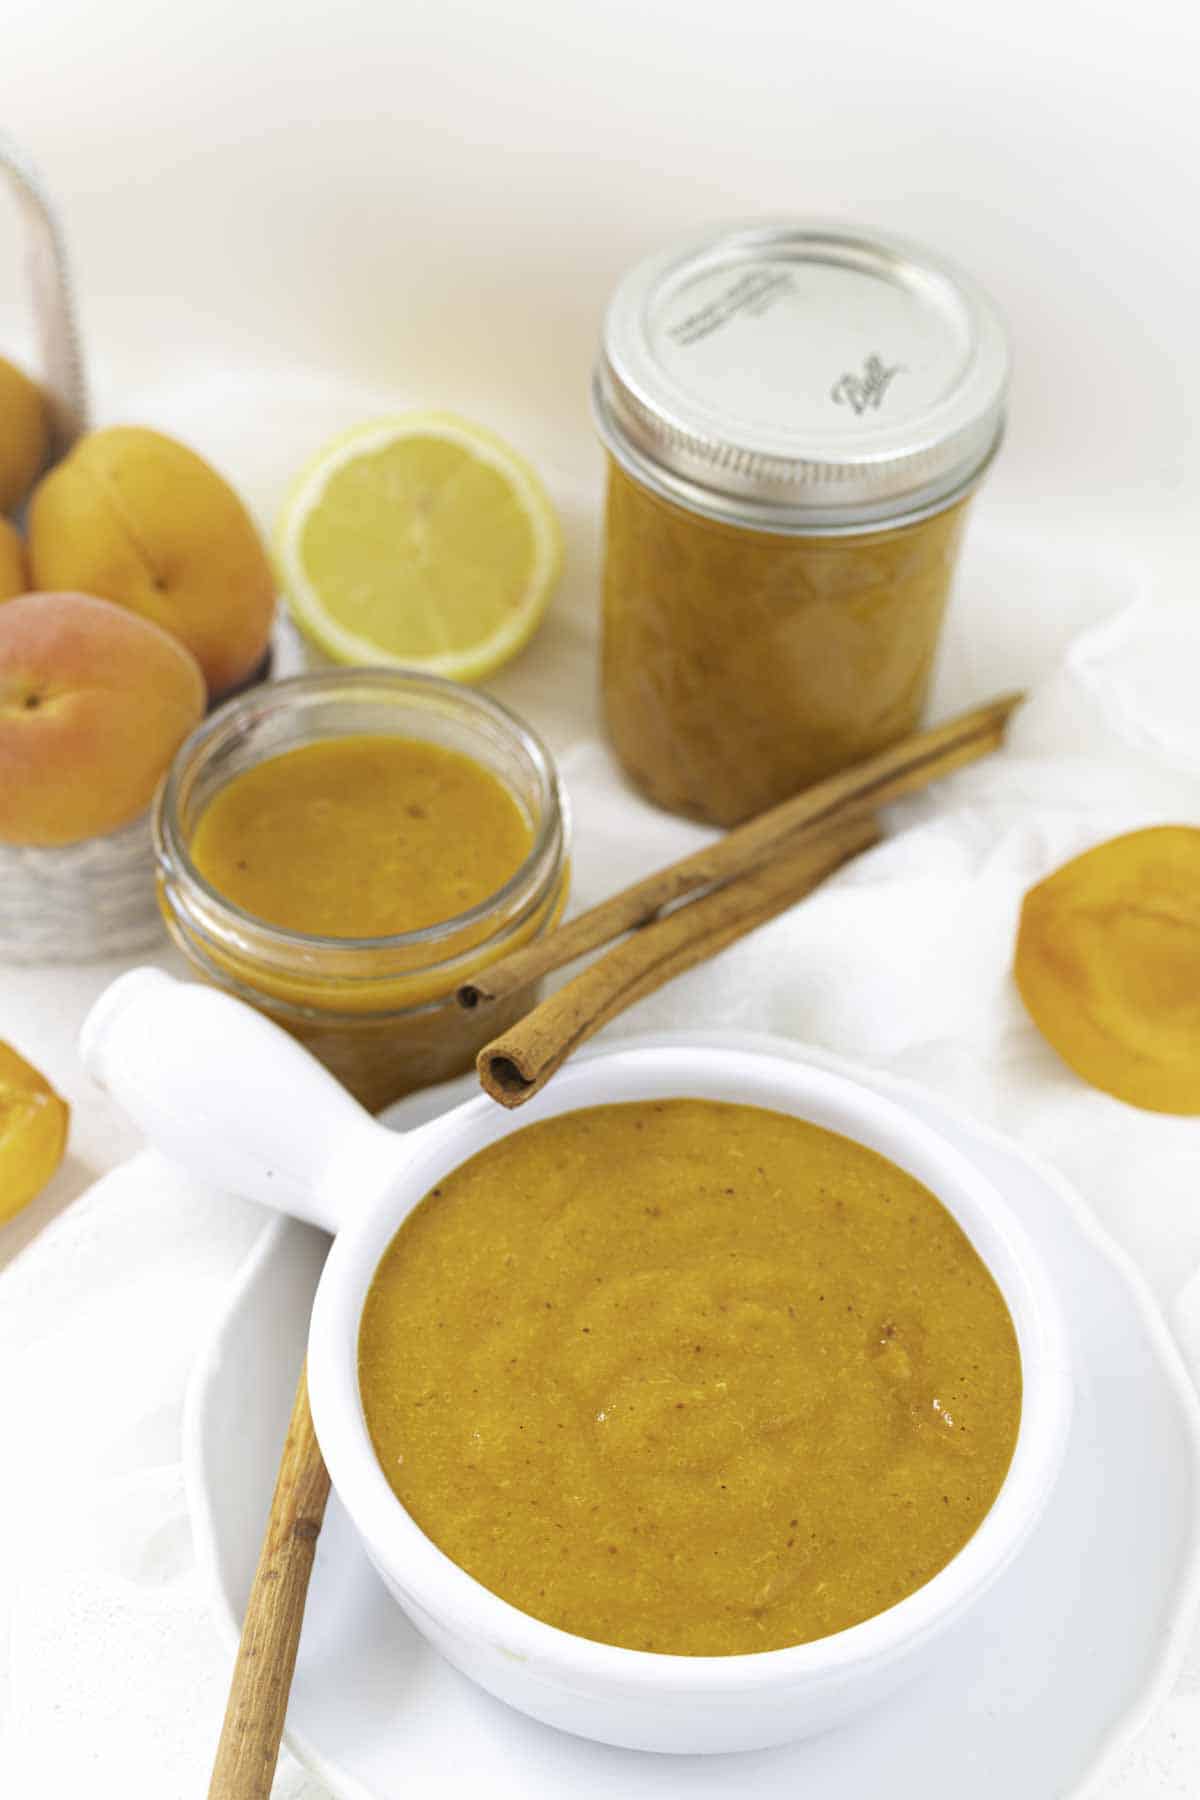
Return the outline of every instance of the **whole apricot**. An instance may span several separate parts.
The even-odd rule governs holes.
[[[1200,829],[1163,825],[1108,840],[1064,865],[1026,894],[1020,918],[1014,973],[1021,996],[1035,1024],[1063,1059],[1091,1084],[1134,1106],[1178,1115],[1200,1113]]]
[[[192,652],[203,671],[210,695],[216,696],[248,677],[265,652],[275,608],[275,583],[265,550],[249,515],[229,484],[193,450],[157,432],[137,427],[115,427],[88,434],[38,484],[28,510],[28,552],[33,585],[43,590],[78,589],[116,602],[173,634]]]
[[[56,847],[119,829],[147,808],[158,780],[178,745],[204,714],[205,688],[198,664],[179,642],[145,619],[107,602],[83,594],[23,594],[0,607],[0,842]]]
[[[0,603],[28,591],[29,583],[23,542],[15,527],[6,519],[0,517]]]
[[[70,1109],[42,1075],[9,1045],[0,1041],[0,1224],[9,1220],[40,1193],[60,1165],[65,1148]]]
[[[46,460],[49,441],[49,416],[42,391],[23,371],[0,356],[0,514],[11,513],[24,501]]]

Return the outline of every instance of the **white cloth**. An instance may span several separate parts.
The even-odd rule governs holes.
[[[1168,1311],[1200,1264],[1200,1122],[1139,1113],[1085,1087],[1057,1059],[1026,1020],[1009,977],[1017,909],[1026,887],[1068,856],[1118,831],[1165,820],[1200,823],[1200,730],[1192,700],[1200,631],[1184,613],[1136,596],[1131,575],[1093,564],[1079,546],[988,536],[985,510],[971,540],[938,679],[942,714],[1012,684],[1033,687],[1007,751],[894,812],[887,841],[786,917],[651,998],[611,1028],[742,1026],[784,1032],[918,1080],[955,1098],[1060,1166],[1141,1265]],[[0,1628],[0,1790],[26,1800],[167,1800],[203,1793],[229,1671],[194,1566],[179,1467],[180,1412],[189,1366],[263,1217],[253,1205],[204,1193],[146,1156],[135,1175],[109,1176],[31,1240],[0,1282]],[[562,493],[572,555],[568,582],[540,639],[493,687],[549,735],[570,791],[576,827],[574,904],[581,907],[703,839],[700,829],[647,807],[619,781],[599,733],[594,702],[595,495]],[[64,1044],[111,969],[0,972],[0,1035],[38,1048],[79,1103],[78,1132],[94,1167],[131,1139],[83,1084]],[[1194,1790],[1200,1747],[1200,1658],[1194,1656],[1174,1699],[1105,1788],[1105,1800],[1145,1800]],[[321,1790],[285,1756],[275,1793],[317,1800]],[[1200,1284],[1191,1286],[1184,1339],[1200,1354]]]

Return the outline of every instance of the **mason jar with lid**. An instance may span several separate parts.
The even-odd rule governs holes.
[[[652,257],[626,275],[609,305],[594,385],[595,418],[609,458],[604,585],[603,691],[608,730],[623,767],[650,799],[671,810],[721,825],[731,825],[908,734],[921,718],[971,493],[996,453],[1002,434],[1009,362],[1005,329],[992,304],[967,277],[939,257],[899,237],[798,220],[733,229]]]

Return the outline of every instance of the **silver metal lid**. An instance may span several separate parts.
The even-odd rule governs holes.
[[[775,532],[857,530],[938,510],[971,487],[993,454],[1002,431],[1009,362],[1006,331],[994,307],[968,277],[921,247],[891,235],[802,220],[757,224],[679,246],[638,264],[620,283],[608,309],[593,390],[597,427],[608,448],[635,478],[669,500],[710,517]]]

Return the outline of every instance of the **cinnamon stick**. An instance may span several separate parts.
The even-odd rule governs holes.
[[[209,1800],[266,1800],[272,1788],[315,1551],[331,1484],[312,1425],[305,1368],[301,1374],[288,1427],[262,1548],[250,1593],[209,1791]]]
[[[642,927],[685,896],[719,885],[764,862],[822,821],[853,808],[878,810],[1001,747],[1008,719],[1024,696],[1007,694],[941,725],[919,733],[815,785],[729,832],[709,845],[612,896],[555,931],[484,968],[457,990],[458,1003],[468,1010],[500,1001],[626,932]]]
[[[787,909],[850,858],[878,841],[881,829],[873,818],[860,811],[812,829],[766,862],[647,925],[577,975],[479,1053],[476,1064],[485,1091],[508,1108],[516,1107],[537,1093],[568,1055],[611,1018],[676,976]]]

